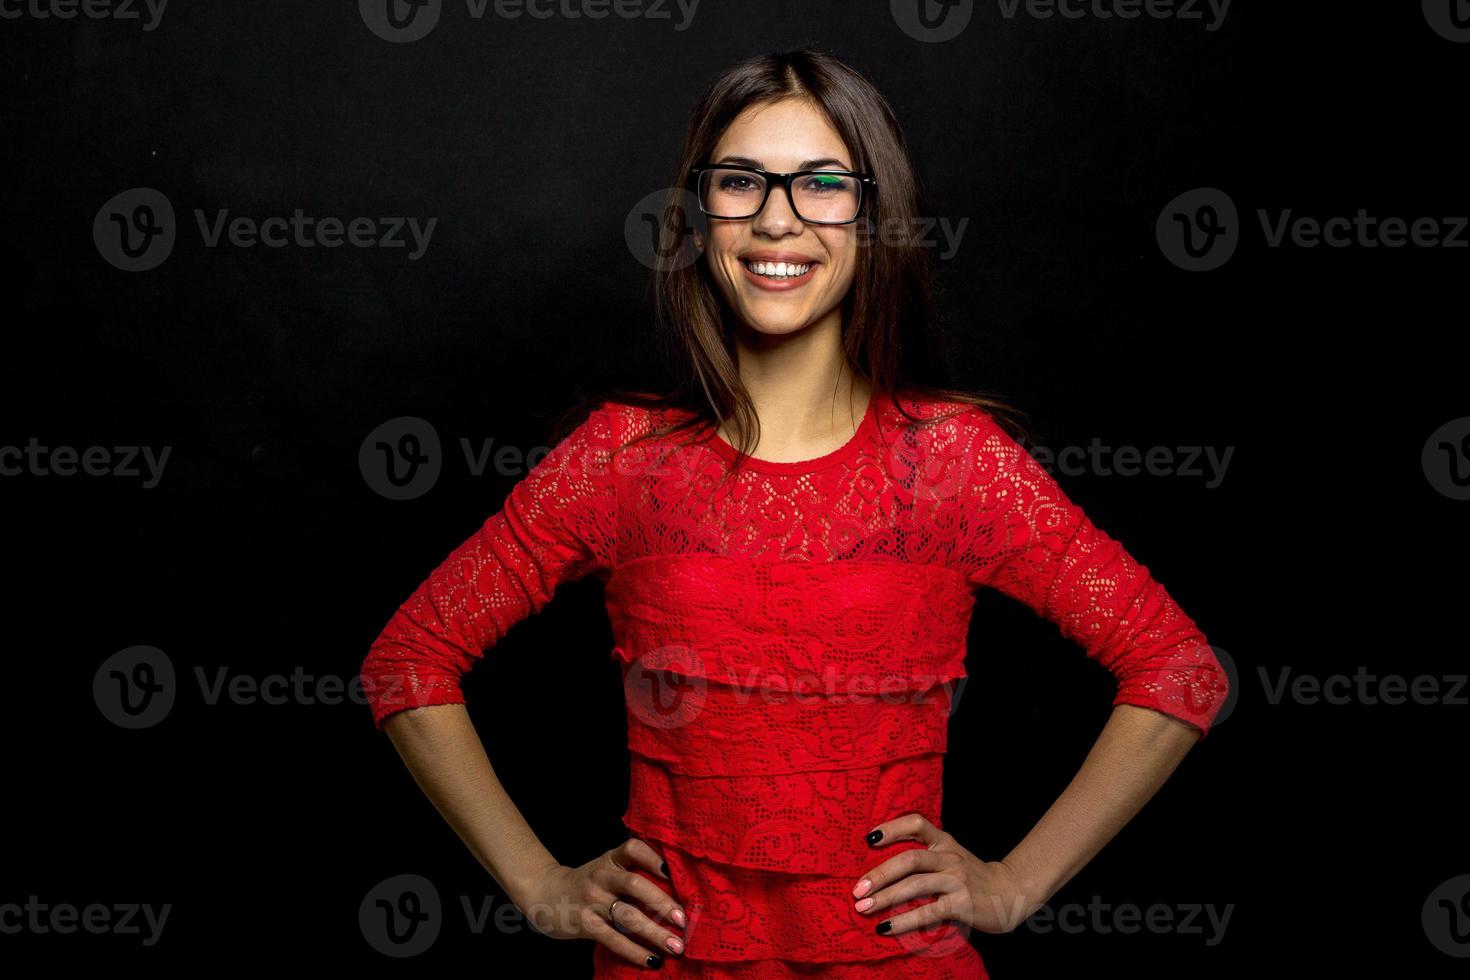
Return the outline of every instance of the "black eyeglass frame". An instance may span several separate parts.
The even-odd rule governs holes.
[[[702,164],[690,168],[690,180],[694,187],[696,199],[702,212],[708,216],[722,220],[748,220],[760,214],[768,201],[772,188],[778,184],[784,187],[790,209],[802,222],[829,225],[842,225],[854,223],[861,215],[863,206],[870,196],[863,188],[871,188],[876,193],[877,183],[871,174],[846,170],[812,169],[781,173],[773,173],[752,167],[730,164]],[[791,180],[811,174],[822,174],[850,177],[857,180],[860,188],[858,204],[853,218],[841,221],[810,219],[802,216],[794,201]],[[716,169],[739,171],[756,174],[763,178],[765,185],[763,197],[759,205],[748,215],[736,218],[717,215],[705,208],[702,198],[697,192],[700,173]]]

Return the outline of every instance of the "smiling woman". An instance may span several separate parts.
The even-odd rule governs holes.
[[[1218,714],[1228,684],[1202,633],[1147,570],[1089,520],[998,419],[999,401],[940,386],[924,249],[910,238],[861,239],[855,225],[865,215],[882,227],[915,228],[920,211],[913,174],[894,114],[870,83],[834,58],[804,50],[752,60],[721,75],[693,113],[668,211],[692,198],[706,220],[694,234],[700,260],[659,271],[659,311],[681,354],[679,387],[664,395],[628,392],[595,400],[481,529],[443,561],[386,625],[362,667],[374,714],[437,807],[537,929],[553,937],[594,939],[595,976],[608,980],[662,966],[671,975],[724,980],[987,977],[968,933],[1009,931],[1038,909],[1133,816]],[[542,846],[499,784],[464,710],[459,678],[518,621],[543,608],[559,584],[594,572],[603,580],[627,708],[631,776],[623,842],[580,867],[563,866]],[[1003,859],[981,860],[942,827],[942,769],[954,683],[962,678],[974,592],[994,587],[1052,622],[1118,680],[1114,714],[1082,772],[1030,834]],[[668,221],[661,255],[682,249],[685,221]]]

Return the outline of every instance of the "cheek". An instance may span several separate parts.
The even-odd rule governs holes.
[[[828,253],[829,270],[833,273],[833,280],[839,284],[848,284],[853,276],[858,257],[858,249],[855,235],[847,233],[833,238],[824,238],[824,245]]]
[[[713,232],[709,238],[705,252],[705,256],[711,271],[719,282],[737,282],[741,275],[740,263],[737,255],[739,248],[734,236],[727,233]]]

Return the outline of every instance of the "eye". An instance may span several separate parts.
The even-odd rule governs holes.
[[[851,178],[838,174],[815,173],[808,176],[804,182],[804,189],[810,192],[820,193],[838,191],[843,190],[848,184]]]
[[[754,188],[755,183],[749,175],[741,174],[728,174],[721,177],[717,186],[723,191],[744,191]]]

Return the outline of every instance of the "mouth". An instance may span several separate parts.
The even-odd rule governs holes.
[[[810,281],[819,263],[814,261],[796,262],[779,262],[741,258],[740,262],[747,279],[762,288],[773,290],[782,290],[796,288]]]

